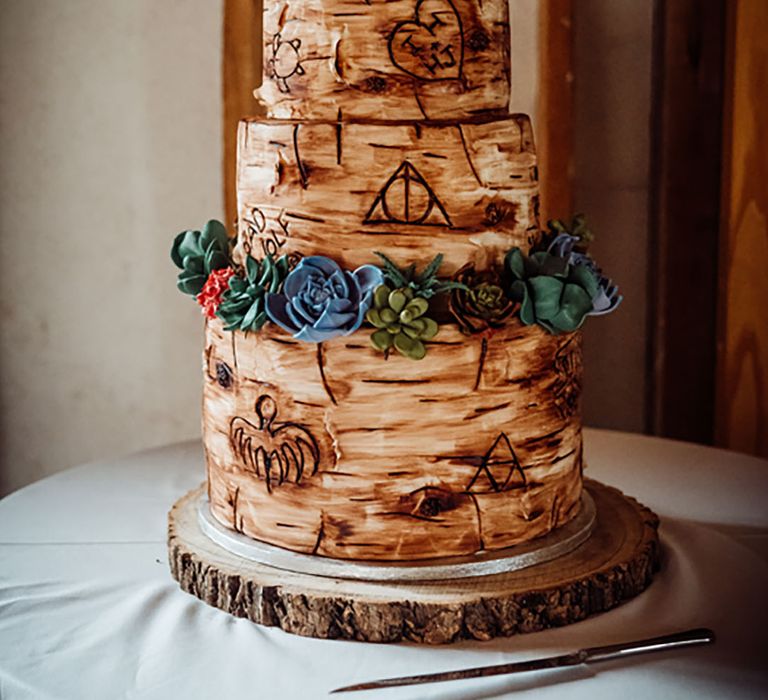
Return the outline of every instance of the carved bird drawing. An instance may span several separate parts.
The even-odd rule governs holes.
[[[276,401],[267,394],[260,396],[255,406],[255,412],[259,420],[257,426],[242,417],[234,417],[230,424],[230,442],[234,453],[246,469],[253,472],[260,478],[265,480],[268,491],[272,491],[273,484],[278,485],[290,480],[298,485],[305,473],[312,475],[319,469],[320,451],[317,441],[307,428],[297,423],[275,421],[278,411]]]

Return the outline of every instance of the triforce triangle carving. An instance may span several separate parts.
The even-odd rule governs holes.
[[[513,487],[517,485],[526,486],[526,476],[507,435],[502,432],[497,437],[490,448],[483,457],[479,466],[466,490],[472,493],[497,493]]]
[[[432,226],[452,226],[449,216],[433,190],[414,166],[405,160],[381,189],[364,219],[365,224],[386,223]]]

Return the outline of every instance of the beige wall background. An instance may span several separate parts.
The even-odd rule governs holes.
[[[167,253],[174,233],[222,215],[220,109],[221,5],[208,0],[4,0],[0,5],[0,279],[0,494],[74,464],[199,435],[201,319],[189,302],[174,290],[175,272]]]
[[[69,466],[199,435],[201,317],[192,303],[174,290],[175,269],[167,256],[172,236],[181,229],[200,226],[208,217],[223,217],[221,158],[221,1],[205,0],[0,0],[0,458],[0,495]],[[650,19],[647,0],[578,0],[577,9],[577,83],[589,97],[577,97],[576,180],[590,182],[577,188],[577,205],[588,211],[601,236],[597,250],[601,260],[622,282],[628,298],[623,312],[588,329],[586,413],[589,423],[640,430],[643,405],[626,406],[626,397],[642,386],[644,327],[635,314],[644,309],[644,255],[637,265],[626,253],[641,254],[644,219],[643,198],[647,193],[640,142],[635,150],[624,139],[644,137],[644,80],[650,80],[650,49],[635,22]],[[513,85],[512,109],[536,116],[539,0],[511,0]],[[634,90],[623,84],[627,60],[637,70]]]

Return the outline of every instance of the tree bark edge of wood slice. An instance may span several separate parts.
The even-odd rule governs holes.
[[[262,625],[278,627],[291,634],[328,639],[345,639],[378,643],[405,641],[430,644],[441,644],[468,639],[485,640],[567,625],[611,609],[645,591],[661,564],[657,516],[649,509],[614,488],[592,480],[584,481],[597,506],[597,522],[591,537],[578,548],[556,560],[507,574],[438,582],[393,584],[334,579],[282,571],[244,560],[216,545],[202,533],[197,523],[196,499],[201,489],[195,489],[177,501],[169,514],[168,550],[171,573],[183,590],[213,606]]]

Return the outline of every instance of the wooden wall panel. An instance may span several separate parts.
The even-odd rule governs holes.
[[[652,296],[651,315],[653,338],[652,396],[649,423],[655,435],[711,444],[714,424],[717,283],[722,119],[724,33],[724,0],[678,0],[657,3],[655,47],[652,146],[651,258],[649,288]]]
[[[540,8],[539,52],[540,78],[538,108],[538,122],[535,126],[539,136],[537,144],[540,165],[541,215],[542,226],[551,218],[569,218],[573,212],[573,73],[572,0],[542,0]]]
[[[259,115],[259,106],[253,95],[253,90],[260,85],[262,73],[262,0],[225,0],[223,30],[223,143],[224,195],[226,220],[233,230],[236,219],[236,195],[235,188],[236,166],[237,127],[241,118]]]
[[[768,3],[763,0],[741,0],[729,3],[728,28],[729,41],[724,139],[723,210],[720,256],[720,321],[718,330],[716,440],[721,446],[768,457],[768,44]]]

